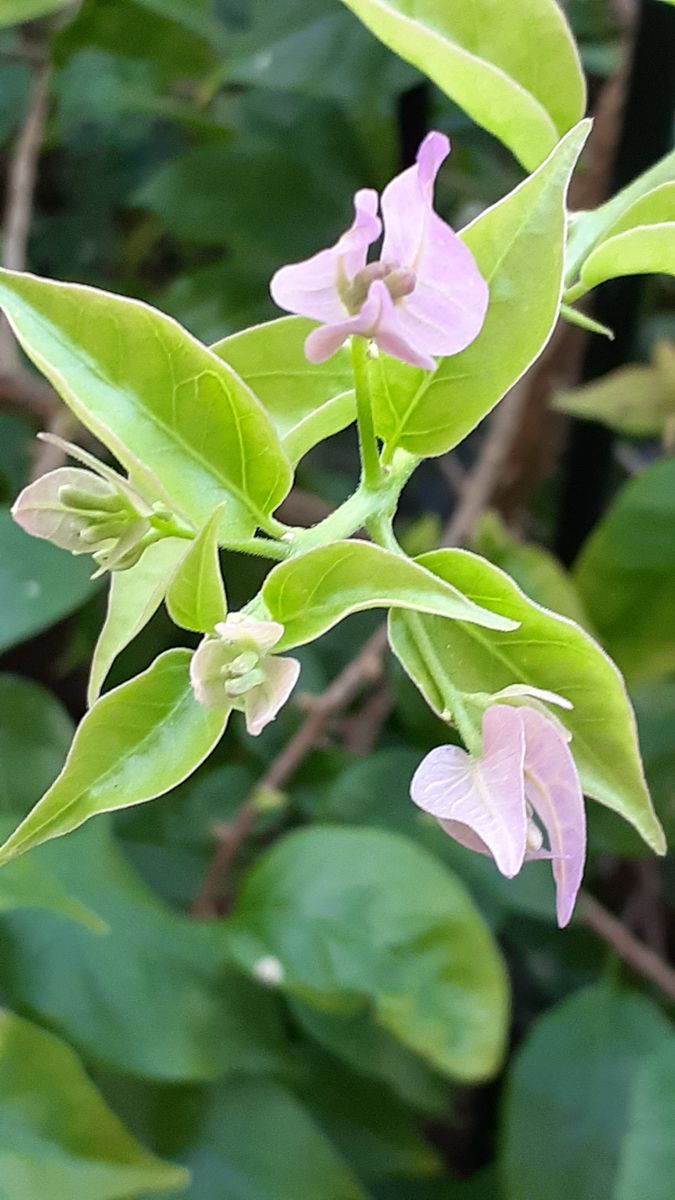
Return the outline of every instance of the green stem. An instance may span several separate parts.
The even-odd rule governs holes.
[[[281,562],[289,556],[291,548],[289,544],[257,537],[252,537],[247,539],[235,540],[220,543],[221,548],[228,552],[232,552],[258,556]]]
[[[565,291],[563,297],[563,301],[566,305],[570,306],[587,293],[589,289],[581,282],[578,282]]]
[[[382,475],[373,421],[371,397],[368,376],[368,344],[365,338],[354,335],[351,346],[352,364],[356,400],[357,424],[362,465],[362,477],[364,485],[375,490],[381,484]]]

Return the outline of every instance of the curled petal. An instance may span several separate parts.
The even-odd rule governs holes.
[[[435,368],[435,361],[427,355],[421,353],[405,339],[399,324],[399,307],[395,305],[384,282],[377,280],[371,284],[366,301],[357,315],[316,329],[311,332],[305,342],[305,353],[310,362],[323,362],[336,352],[348,337],[356,335],[372,338],[382,351],[415,367],[430,370]]]
[[[295,658],[271,657],[264,663],[265,681],[244,696],[246,727],[249,734],[253,736],[259,735],[267,724],[274,719],[294,688],[300,672],[300,663]]]
[[[519,710],[495,706],[486,711],[483,721],[483,754],[475,760],[459,747],[443,746],[430,752],[415,773],[411,786],[411,797],[417,805],[438,818],[447,832],[472,849],[487,847],[500,871],[508,877],[514,876],[521,868],[526,852],[527,818],[523,774],[525,747],[524,727]],[[456,829],[455,822],[464,828]]]
[[[232,702],[225,689],[225,679],[222,672],[223,662],[223,646],[219,639],[210,636],[202,641],[191,659],[189,672],[191,684],[196,700],[207,708],[214,709],[233,708]]]
[[[349,230],[343,234],[333,247],[319,252],[307,260],[280,268],[271,279],[270,290],[275,303],[284,310],[324,322],[339,323],[345,316],[346,310],[340,296],[339,285],[350,281],[365,266],[368,248],[381,234],[381,222],[377,215],[378,197],[373,189],[361,189],[354,197],[355,219]]]
[[[524,724],[526,747],[524,768],[526,797],[545,829],[548,837],[553,874],[556,883],[558,924],[563,928],[570,920],[583,875],[586,847],[586,825],[583,795],[576,768],[567,743],[549,719],[534,709],[520,708],[519,712]]]
[[[115,489],[93,472],[78,468],[63,467],[43,475],[20,493],[11,510],[13,518],[28,534],[51,542],[61,548],[76,553],[89,553],[92,547],[81,540],[81,533],[87,522],[80,513],[69,510],[60,500],[61,489],[71,489],[91,500],[91,510],[95,509],[97,499],[105,506],[115,497]]]

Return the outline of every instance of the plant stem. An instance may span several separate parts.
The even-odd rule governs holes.
[[[221,548],[225,551],[259,556],[265,558],[281,561],[288,557],[291,551],[291,547],[288,543],[256,537],[246,539],[236,540],[230,540],[220,543]]]
[[[368,378],[368,344],[365,338],[354,335],[351,346],[352,366],[356,399],[357,423],[362,469],[362,481],[367,488],[378,489],[382,475],[373,421],[370,388]]]

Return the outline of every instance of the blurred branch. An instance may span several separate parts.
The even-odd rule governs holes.
[[[607,910],[593,897],[586,893],[581,894],[578,910],[581,920],[598,936],[615,950],[622,960],[643,977],[653,983],[670,999],[675,1001],[675,970],[652,949],[637,939],[625,926],[622,922]]]
[[[48,108],[48,93],[52,68],[36,46],[36,68],[26,117],[10,159],[7,178],[7,195],[3,226],[2,251],[2,266],[8,269],[20,271],[26,268],[27,245],[32,217],[38,163]],[[16,341],[7,321],[3,316],[0,320],[0,407],[31,417],[38,426],[48,423],[56,409],[55,395],[50,387],[22,366]]]
[[[192,907],[192,915],[199,918],[215,917],[221,909],[224,885],[240,847],[252,831],[257,813],[256,794],[284,787],[307,756],[319,743],[331,718],[346,708],[368,684],[378,680],[382,674],[382,658],[387,646],[387,630],[384,622],[325,691],[316,697],[307,698],[307,713],[297,731],[274,760],[231,824],[219,830],[219,840],[207,869],[201,890]],[[501,404],[493,416],[477,461],[466,477],[459,502],[444,535],[443,545],[459,545],[467,538],[484,506],[489,502],[512,447],[524,394],[519,384]]]

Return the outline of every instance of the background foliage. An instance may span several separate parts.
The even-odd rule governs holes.
[[[535,863],[510,884],[413,810],[407,791],[413,768],[444,731],[392,659],[364,697],[332,724],[282,791],[268,783],[277,757],[303,716],[296,706],[253,742],[233,722],[217,752],[195,776],[153,805],[100,817],[71,836],[44,846],[0,871],[0,1190],[10,1200],[137,1200],[171,1194],[189,1200],[577,1200],[670,1200],[675,1159],[675,987],[663,964],[673,937],[673,867],[645,860],[639,839],[608,811],[592,809],[589,889],[607,908],[585,905],[564,935],[555,930],[547,865]],[[335,239],[357,186],[382,187],[430,126],[450,132],[455,149],[438,191],[442,212],[461,226],[517,185],[575,120],[555,98],[573,93],[574,63],[561,54],[542,76],[523,53],[539,3],[498,4],[501,82],[482,60],[486,113],[463,84],[467,56],[461,28],[449,28],[431,62],[423,32],[404,51],[434,81],[453,79],[447,95],[395,55],[403,35],[367,0],[82,0],[0,0],[0,141],[7,176],[44,54],[54,62],[28,250],[31,270],[149,300],[210,344],[274,314],[267,287],[274,269]],[[512,574],[527,595],[593,630],[625,672],[637,710],[648,779],[669,838],[675,829],[674,535],[675,289],[658,274],[642,292],[621,373],[577,389],[581,349],[555,374],[556,408],[602,420],[617,433],[606,462],[608,505],[568,572],[550,551],[568,518],[566,487],[585,488],[582,459],[562,457],[564,426],[543,397],[537,418],[552,449],[543,464],[517,452],[496,499],[503,514],[484,513],[472,532],[472,547]],[[8,832],[55,778],[84,707],[88,664],[105,609],[105,592],[83,563],[21,534],[6,509],[34,464],[33,434],[44,413],[13,398],[1,363],[0,377],[0,834]],[[631,41],[630,4],[574,0],[567,4],[598,113]],[[410,552],[430,551],[455,502],[451,485],[482,443],[480,430],[453,458],[426,465],[404,497],[403,525]],[[353,435],[345,432],[301,462],[294,502],[309,519],[349,493],[354,467]],[[359,612],[314,646],[301,648],[303,689],[319,694],[375,628],[377,617]],[[155,688],[160,699],[185,665],[161,609],[110,671],[112,683],[144,669],[163,650]],[[203,897],[218,837],[253,792],[256,818],[231,867],[225,894]],[[473,422],[459,429],[449,378],[439,402],[435,451],[454,447]],[[260,582],[260,564],[237,556],[225,565],[232,609]],[[608,943],[636,937],[648,947],[651,983],[621,962]],[[294,391],[285,444],[302,456],[306,399]],[[514,80],[525,107],[515,128],[502,128],[504,79]],[[517,281],[531,272],[534,241],[523,238],[506,267]],[[531,306],[546,334],[546,283],[533,276]],[[220,349],[245,377],[249,349],[235,338]],[[559,34],[554,5],[533,41],[540,49]],[[214,738],[206,719],[193,738]],[[523,341],[523,366],[537,350]]]

